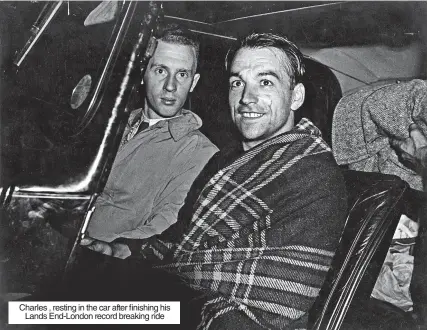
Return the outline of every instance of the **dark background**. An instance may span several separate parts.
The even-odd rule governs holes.
[[[71,91],[82,76],[88,73],[95,77],[113,26],[111,22],[85,28],[83,21],[100,2],[72,2],[64,4],[45,32],[19,68],[12,64],[14,54],[23,47],[30,34],[30,29],[45,2],[0,2],[0,64],[1,68],[0,85],[1,155],[1,182],[6,183],[41,179],[47,176],[59,177],[74,171],[80,171],[87,167],[95,150],[107,119],[98,113],[91,124],[82,134],[75,136],[69,135],[85,113],[85,106],[74,110],[69,106]],[[391,48],[398,48],[415,40],[425,41],[426,37],[425,21],[426,7],[425,2],[263,2],[164,2],[165,23],[179,23],[202,33],[198,34],[202,43],[200,70],[202,77],[187,105],[202,117],[204,124],[203,130],[220,148],[236,137],[228,113],[227,82],[223,68],[223,60],[232,39],[252,31],[272,31],[286,34],[301,47],[318,48],[336,46],[367,45],[381,44]],[[139,24],[132,24],[130,33],[138,33]],[[137,14],[136,22],[141,21],[144,9]],[[131,45],[125,45],[124,49],[130,49]],[[223,35],[218,37],[209,34]]]

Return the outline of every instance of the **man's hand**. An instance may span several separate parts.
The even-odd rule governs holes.
[[[130,256],[131,252],[129,248],[126,244],[113,242],[109,243],[91,238],[90,237],[86,237],[81,240],[80,245],[97,252],[110,256],[122,259],[124,259]]]
[[[390,141],[391,146],[395,149],[400,159],[404,165],[421,175],[425,173],[427,166],[427,139],[421,131],[416,124],[412,124],[410,128],[410,135],[407,139],[401,140],[394,139]]]

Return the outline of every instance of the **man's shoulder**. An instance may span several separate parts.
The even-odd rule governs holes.
[[[171,148],[174,148],[177,155],[179,155],[181,159],[185,154],[186,162],[190,164],[204,162],[210,159],[213,155],[217,153],[219,149],[217,147],[206,135],[201,132],[199,128],[194,127],[181,133],[181,137],[177,138],[177,134],[171,136],[175,136],[175,143],[171,144]]]
[[[334,195],[330,198],[340,201],[346,199],[347,193],[345,182],[342,170],[337,164],[331,152],[322,152],[320,153],[312,153],[303,158],[294,166],[290,170],[288,174],[289,181],[289,185],[292,185],[291,181],[300,191],[303,185],[307,190],[312,192],[316,196],[326,196]]]
[[[318,152],[331,152],[330,146],[323,140],[322,133],[319,128],[314,125],[310,120],[306,118],[302,118],[299,123],[295,125],[294,129],[290,132],[293,133],[299,134],[297,133],[302,133],[303,135],[301,139],[306,141],[311,144],[314,144],[315,149],[314,147],[311,153]]]
[[[340,176],[341,171],[334,157],[330,147],[319,134],[307,134],[300,139],[295,141],[296,146],[289,148],[295,150],[296,155],[300,160],[297,167],[307,175],[316,175],[318,176],[327,175],[325,176],[338,174],[336,175]]]
[[[316,173],[321,174],[318,172],[329,173],[341,173],[341,170],[334,158],[332,153],[329,150],[324,152],[315,152],[307,154],[302,160],[299,166],[304,167],[304,171]]]
[[[197,144],[196,142],[195,151],[198,152],[201,150],[207,150],[212,152],[212,155],[217,152],[219,151],[219,150],[215,144],[203,133],[198,129],[191,131],[187,136],[188,139],[191,139],[196,138]]]
[[[297,129],[284,135],[278,139],[277,145],[273,146],[274,154],[278,151],[282,150],[281,156],[278,161],[284,167],[289,168],[289,171],[284,171],[285,176],[299,181],[303,178],[313,182],[317,182],[320,184],[329,184],[328,181],[342,181],[342,176],[341,171],[333,156],[331,149],[318,133],[314,134],[303,129]]]
[[[186,137],[189,139],[196,137],[198,142],[196,147],[204,149],[205,148],[214,149],[217,153],[218,149],[215,144],[211,142],[211,141],[205,134],[201,132],[200,128],[201,128],[203,123],[201,118],[195,113],[187,109],[183,109],[183,117],[189,119],[184,121],[184,123],[192,128],[187,131]]]
[[[332,151],[328,144],[323,139],[319,130],[314,126],[306,126],[298,124],[292,130],[272,138],[261,146],[267,152],[285,150],[281,158],[283,162],[290,162],[294,163],[306,157],[314,154],[327,153],[332,155]]]

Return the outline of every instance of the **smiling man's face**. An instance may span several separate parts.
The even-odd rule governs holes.
[[[229,102],[232,118],[238,129],[244,137],[243,147],[247,150],[272,137],[290,130],[294,127],[294,118],[293,111],[297,110],[302,104],[304,99],[304,88],[302,84],[298,84],[291,90],[290,64],[286,54],[278,49],[271,47],[264,48],[243,48],[238,51],[231,65],[229,83]]]
[[[189,93],[193,90],[197,83],[200,75],[196,73],[196,50],[191,46],[165,42],[160,39],[153,56],[150,60],[145,74],[143,79],[146,92],[146,115],[151,119],[172,117],[181,114],[182,109]]]

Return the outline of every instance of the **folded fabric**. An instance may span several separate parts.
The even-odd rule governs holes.
[[[400,218],[398,225],[395,232],[393,236],[393,240],[400,240],[405,239],[414,238],[418,236],[418,231],[419,227],[418,223],[414,221],[405,215],[403,213]]]
[[[84,26],[89,26],[108,22],[112,21],[116,16],[117,12],[118,14],[119,2],[117,1],[102,1],[87,17],[84,22]]]
[[[409,254],[409,249],[406,253],[394,253],[388,252],[386,259],[371,295],[373,298],[390,303],[406,312],[413,310],[413,303],[410,292],[409,290],[413,271],[414,257]]]
[[[406,312],[413,310],[413,303],[409,289],[411,282],[414,264],[414,258],[411,254],[412,247],[415,243],[415,239],[418,235],[419,224],[414,221],[405,215],[402,215],[393,237],[393,242],[389,250],[372,293],[372,297],[389,303],[401,309]]]
[[[332,129],[332,145],[334,157],[339,165],[349,165],[349,169],[371,172],[377,172],[397,175],[410,184],[413,189],[422,190],[422,182],[419,175],[403,165],[390,145],[390,139],[405,139],[409,137],[409,127],[412,123],[416,123],[423,134],[427,137],[427,83],[423,80],[415,79],[408,82],[394,83],[388,83],[384,85],[367,86],[343,97],[338,104],[334,113]]]

